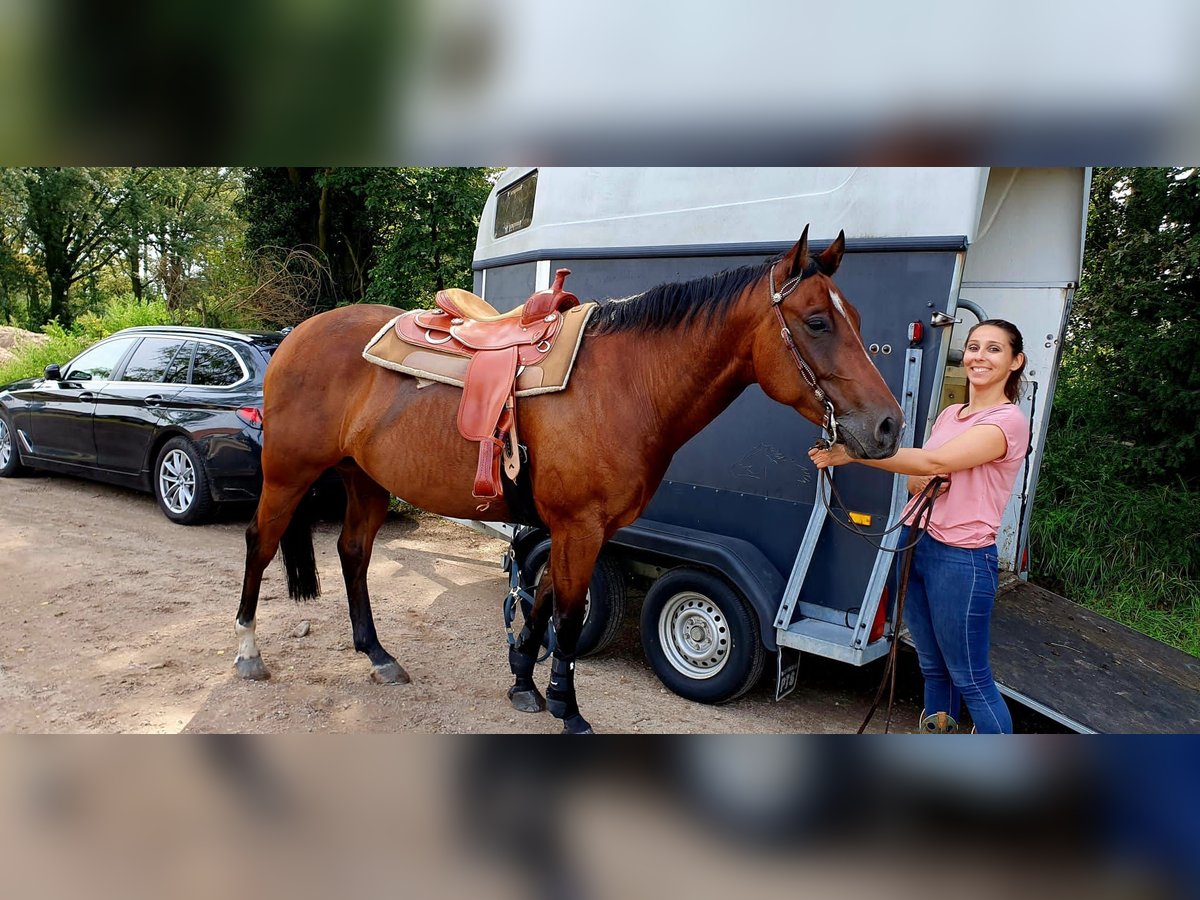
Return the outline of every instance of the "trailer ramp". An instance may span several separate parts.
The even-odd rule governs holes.
[[[991,664],[1002,693],[1076,731],[1086,733],[1200,733],[1200,660],[1104,617],[1050,591],[1016,579],[1001,587],[994,609],[991,634]]]

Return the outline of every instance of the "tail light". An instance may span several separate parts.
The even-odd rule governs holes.
[[[261,428],[263,423],[263,417],[261,409],[254,407],[242,407],[236,410],[237,416],[243,421],[251,426]]]
[[[889,594],[888,586],[885,585],[880,600],[879,604],[868,639],[868,643],[872,643],[883,637],[887,617]]]

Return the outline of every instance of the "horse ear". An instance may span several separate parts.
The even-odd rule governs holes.
[[[790,278],[802,274],[808,263],[808,237],[809,225],[806,225],[800,238],[784,258],[787,263],[787,269],[788,273],[786,277]]]
[[[827,276],[832,276],[837,270],[842,260],[845,248],[845,239],[844,230],[840,230],[838,236],[820,256],[816,261],[818,268]]]

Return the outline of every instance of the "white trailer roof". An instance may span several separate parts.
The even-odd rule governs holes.
[[[975,238],[988,178],[988,168],[540,168],[531,225],[499,238],[494,237],[496,195],[534,169],[512,168],[503,173],[482,214],[476,261],[559,248],[658,247],[794,241],[807,223],[814,241],[830,240],[843,228],[850,239],[965,238],[969,244]]]

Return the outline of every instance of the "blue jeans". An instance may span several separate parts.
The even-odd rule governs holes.
[[[915,644],[924,681],[924,696],[926,715],[944,711],[957,719],[964,700],[979,733],[1012,733],[1012,717],[995,683],[989,664],[989,636],[991,615],[998,586],[998,559],[996,545],[972,549],[955,547],[939,542],[927,533],[914,550],[904,608],[904,620]],[[908,543],[909,530],[905,528],[901,545]]]

